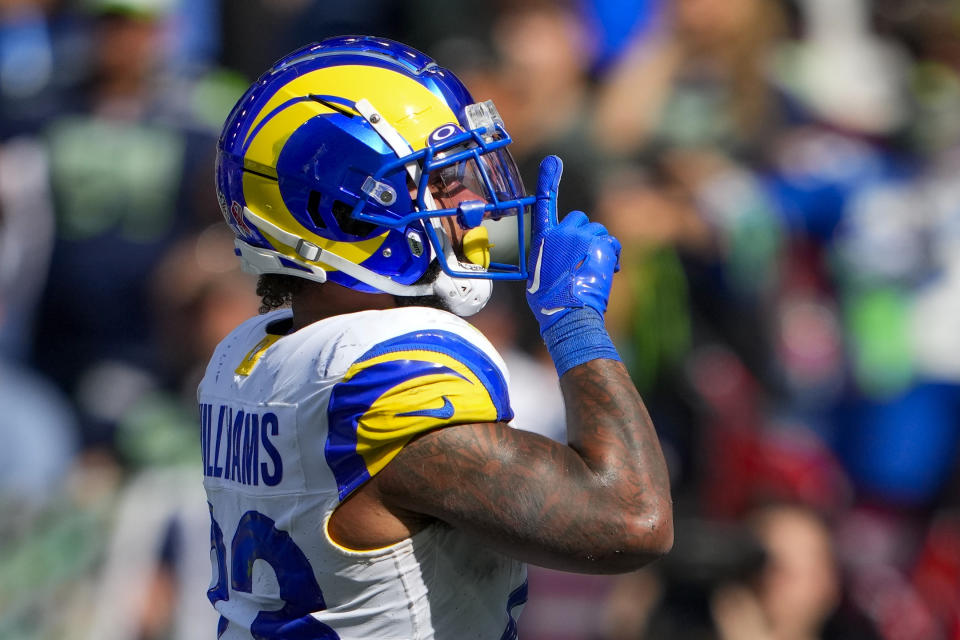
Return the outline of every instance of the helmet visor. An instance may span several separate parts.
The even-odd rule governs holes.
[[[487,219],[497,219],[518,214],[521,199],[525,196],[522,180],[512,156],[505,147],[498,148],[484,152],[472,142],[436,153],[433,164],[438,166],[429,171],[427,186],[437,209],[462,211],[461,205],[466,202],[477,202],[485,204],[482,218],[460,220],[461,225],[470,228]]]

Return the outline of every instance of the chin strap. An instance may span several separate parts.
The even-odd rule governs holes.
[[[294,249],[300,258],[285,256],[272,250],[255,247],[238,238],[235,243],[246,272],[257,275],[265,273],[288,273],[319,282],[327,282],[327,271],[311,262],[321,262],[379,290],[397,296],[437,296],[442,299],[450,311],[462,317],[471,316],[481,310],[490,298],[493,288],[493,281],[454,278],[442,271],[438,274],[437,279],[428,284],[411,285],[401,284],[339,256],[281,228],[244,207],[243,217],[263,233]],[[287,267],[280,258],[294,263],[298,267]],[[465,266],[454,259],[452,268]]]
[[[254,247],[239,239],[235,242],[246,271],[257,275],[267,273],[284,273],[296,275],[321,283],[327,280],[326,271],[311,262],[319,262],[340,271],[385,293],[405,297],[434,295],[440,297],[451,312],[463,317],[473,315],[482,309],[492,294],[492,280],[455,278],[441,271],[432,283],[416,285],[403,285],[290,233],[244,207],[244,218],[263,233],[294,249],[299,258],[284,256],[276,251]],[[448,258],[450,268],[465,267],[454,258]],[[281,258],[294,263],[298,267],[290,267],[283,264]]]
[[[311,263],[320,262],[332,268],[340,271],[385,293],[402,296],[424,296],[433,294],[433,284],[415,285],[403,285],[340,256],[285,230],[252,212],[249,208],[244,207],[244,218],[263,233],[294,249],[299,259],[281,255],[273,251],[253,247],[238,239],[237,245],[241,252],[241,257],[248,263],[254,273],[273,273],[277,272],[290,273],[303,276],[318,282],[326,282],[326,270]],[[281,257],[290,261],[307,270],[304,274],[300,269],[287,267],[282,264]]]

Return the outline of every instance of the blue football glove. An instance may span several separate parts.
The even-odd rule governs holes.
[[[541,334],[573,309],[592,308],[602,316],[606,311],[613,275],[619,268],[620,243],[600,223],[591,223],[583,212],[575,211],[568,214],[558,224],[557,209],[557,191],[562,172],[562,162],[557,156],[548,156],[541,162],[532,222],[532,236],[528,260],[527,301],[539,323]]]
[[[528,260],[527,301],[540,325],[540,332],[560,376],[573,367],[588,361],[601,358],[621,360],[604,327],[603,315],[606,311],[613,275],[619,268],[620,243],[601,224],[591,223],[583,212],[571,212],[558,223],[556,204],[558,187],[562,171],[562,162],[557,156],[548,156],[541,162],[532,225],[532,238]]]

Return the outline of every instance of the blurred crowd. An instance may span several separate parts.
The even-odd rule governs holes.
[[[511,147],[529,188],[543,155],[554,152],[566,162],[559,207],[584,210],[619,237],[624,251],[606,322],[661,434],[672,477],[678,536],[673,553],[647,570],[621,577],[577,576],[530,568],[531,598],[519,623],[526,640],[860,640],[959,640],[960,624],[960,180],[960,3],[955,0],[449,0],[352,0],[0,0],[0,563],[0,640],[62,639],[143,640],[209,638],[216,619],[204,596],[209,582],[209,526],[201,483],[194,388],[215,343],[259,306],[251,277],[240,273],[212,186],[214,144],[224,117],[249,82],[289,49],[335,34],[368,33],[401,40],[426,52],[461,76],[478,100],[494,99],[515,141]],[[564,440],[562,398],[519,287],[503,286],[475,322],[501,350],[510,367],[517,426]]]

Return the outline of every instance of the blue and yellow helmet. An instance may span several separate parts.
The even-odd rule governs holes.
[[[420,51],[387,39],[346,35],[303,47],[280,60],[248,89],[229,115],[218,144],[216,178],[218,197],[225,219],[236,234],[236,250],[248,272],[292,274],[317,281],[329,281],[358,290],[406,296],[441,295],[452,310],[464,316],[479,310],[489,296],[492,279],[525,279],[522,214],[531,204],[507,146],[511,140],[492,102],[475,103],[463,83]],[[519,254],[516,264],[491,263],[484,220],[516,216]],[[423,276],[435,259],[442,268],[434,282],[425,282]]]

